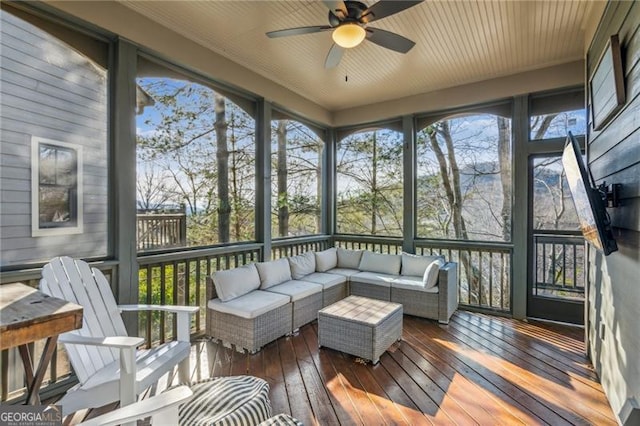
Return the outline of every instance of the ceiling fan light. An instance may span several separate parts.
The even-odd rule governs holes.
[[[366,35],[365,29],[358,25],[353,23],[348,23],[339,26],[333,31],[332,36],[335,43],[341,47],[346,48],[352,48],[360,44],[364,39]]]

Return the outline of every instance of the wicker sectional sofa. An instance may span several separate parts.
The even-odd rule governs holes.
[[[446,263],[441,256],[420,256],[404,253],[398,255],[374,253],[369,251],[332,248],[319,252],[312,252],[268,262],[255,263],[229,270],[215,272],[207,281],[207,334],[213,338],[235,346],[237,350],[248,350],[253,353],[266,344],[282,336],[293,332],[303,325],[316,319],[318,310],[334,303],[351,294],[377,299],[401,303],[405,314],[434,319],[446,324],[457,307],[457,264],[452,262]]]

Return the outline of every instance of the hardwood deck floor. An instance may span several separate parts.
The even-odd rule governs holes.
[[[329,349],[317,349],[317,323],[305,326],[296,335],[279,339],[254,355],[243,354],[203,339],[193,343],[192,357],[193,381],[216,376],[247,374],[265,378],[271,386],[270,395],[274,413],[285,412],[303,421],[305,425],[371,425],[394,424],[427,425],[431,424],[486,425],[544,424],[557,425],[582,424],[615,425],[616,421],[593,368],[584,355],[582,330],[554,324],[521,321],[461,311],[455,314],[447,327],[436,322],[408,316],[404,317],[403,339],[382,356],[379,365],[364,364],[354,357]],[[167,377],[152,392],[162,391],[176,379]]]

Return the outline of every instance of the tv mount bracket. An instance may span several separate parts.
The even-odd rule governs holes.
[[[620,206],[620,198],[621,194],[622,184],[612,184],[608,185],[604,182],[598,186],[598,190],[606,204],[606,207],[612,208]]]

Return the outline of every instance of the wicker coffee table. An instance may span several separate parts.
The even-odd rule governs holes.
[[[319,346],[334,349],[378,363],[380,356],[395,342],[401,339],[403,311],[401,304],[389,302],[357,296],[350,296],[318,311],[318,336]]]

